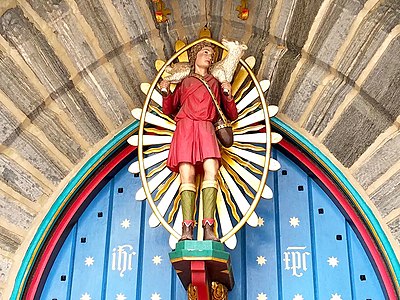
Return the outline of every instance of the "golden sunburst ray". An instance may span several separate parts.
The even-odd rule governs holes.
[[[237,174],[244,179],[253,190],[257,191],[259,187],[260,180],[255,176],[252,174],[247,170],[241,166],[230,157],[227,155],[223,155],[223,159],[228,163]],[[273,195],[271,188],[266,185],[263,187],[263,191],[261,195],[261,196],[266,199],[272,199]]]
[[[180,40],[177,40],[175,44],[175,49],[177,53],[180,49],[181,49],[186,46],[186,43]],[[189,61],[188,57],[188,53],[186,50],[185,52],[181,54],[178,58],[179,62],[187,62]]]
[[[265,156],[252,152],[232,146],[228,149],[227,150],[241,157],[262,167],[264,167],[265,161]],[[272,171],[276,171],[280,169],[281,167],[280,163],[276,160],[272,158],[270,158],[269,170]]]
[[[170,169],[166,168],[164,168],[164,169],[150,180],[148,182],[150,193],[152,193],[167,177],[171,175],[172,171]],[[146,195],[143,187],[142,187],[137,191],[135,199],[140,201],[146,199]]]
[[[270,118],[274,117],[278,112],[279,111],[279,107],[275,105],[268,105],[268,114]]]
[[[166,150],[170,149],[170,144],[166,144],[158,147],[151,147],[151,148],[144,151],[144,155],[148,155],[156,153],[159,153]]]
[[[276,144],[280,142],[283,138],[281,134],[280,136],[280,134],[275,132],[271,132],[271,142],[272,144]]]
[[[157,128],[151,127],[145,127],[144,130],[146,133],[150,133],[163,135],[167,135],[171,136],[173,135],[173,131],[167,130],[162,130]]]
[[[163,216],[164,217],[167,211],[174,199],[179,189],[180,183],[180,178],[181,177],[177,176],[174,181],[173,181],[164,195],[161,199],[157,207],[162,217]],[[150,227],[157,227],[160,223],[159,219],[156,217],[154,213],[152,213],[149,219],[149,223]]]
[[[181,196],[179,195],[176,197],[175,198],[173,202],[173,205],[170,212],[168,216],[168,218],[167,222],[170,223],[172,222],[180,206],[181,200]]]
[[[151,94],[151,99],[157,103],[161,108],[162,106],[162,95],[155,89],[154,88],[152,95]],[[141,83],[140,87],[142,92],[146,95],[147,95],[150,89],[151,85],[150,83]]]
[[[228,172],[234,179],[235,183],[242,188],[244,193],[251,199],[255,198],[254,197],[254,194],[250,189],[248,186],[236,172],[236,171],[232,169],[230,165],[223,160],[222,162],[224,167]]]
[[[246,83],[244,87],[240,89],[239,90],[235,96],[235,100],[234,98],[235,103],[237,103],[241,100],[243,96],[246,92],[252,85],[252,82],[247,82],[249,83]]]
[[[233,122],[233,128],[236,129],[242,128],[244,127],[264,120],[264,111],[260,109],[260,110],[257,111],[241,119],[236,120],[238,121]],[[268,113],[269,117],[272,117],[276,115],[278,111],[278,107],[273,105],[269,105],[271,106],[268,106]]]
[[[270,158],[269,170],[273,171],[277,171],[281,168],[281,164],[276,159],[272,158]]]
[[[245,81],[248,76],[248,73],[243,66],[242,66],[235,77],[234,78],[232,85],[231,90],[232,95],[235,96],[240,87]],[[245,59],[245,62],[250,66],[248,67],[253,68],[255,64],[256,60],[254,56],[250,56]]]
[[[170,144],[172,140],[172,136],[152,135],[143,135],[143,145],[146,146],[155,145],[166,144]],[[127,141],[130,144],[134,146],[138,146],[138,135],[134,135],[130,137],[129,137]]]
[[[176,216],[176,218],[174,222],[173,229],[174,230],[181,236],[182,232],[182,226],[183,218],[182,207],[180,206]],[[176,245],[176,244],[178,241],[178,239],[171,234],[169,238],[169,244],[171,248],[171,249],[175,249]]]
[[[164,195],[169,188],[173,181],[177,178],[178,174],[176,173],[172,173],[172,175],[168,177],[168,178],[164,183],[160,185],[155,196],[153,197],[153,201],[156,202],[160,199],[162,195]],[[166,165],[166,160],[159,165],[165,167]],[[149,174],[150,176],[150,173]]]
[[[250,206],[250,205],[245,197],[237,185],[228,172],[225,168],[226,167],[221,166],[220,170],[221,174],[231,193],[237,206],[239,209],[242,215],[245,215],[248,210]],[[258,219],[257,215],[253,210],[253,212],[250,216],[250,217],[247,221],[248,224],[253,227],[256,227],[258,223]]]
[[[231,214],[233,218],[234,219],[238,222],[240,222],[240,217],[238,213],[237,212],[236,206],[232,200],[228,187],[227,187],[225,182],[222,180],[222,176],[219,171],[218,179],[221,192],[222,191],[225,201],[228,205],[231,211]]]
[[[232,152],[230,152],[229,155],[233,160],[245,168],[250,170],[253,173],[258,175],[262,175],[262,171],[253,165],[247,158],[243,158],[239,156]]]
[[[165,128],[170,130],[175,131],[176,127],[176,125],[160,117],[148,112],[146,112],[145,117],[145,122],[146,122],[153,125]],[[134,108],[131,113],[135,119],[140,120],[142,112],[142,109],[138,108]]]
[[[151,178],[156,174],[158,173],[166,167],[166,160],[165,160],[156,167],[150,170],[149,171],[147,175],[146,176],[147,178]],[[154,196],[154,201],[156,201],[157,196],[157,194],[155,198]],[[169,180],[171,177],[170,175]]]
[[[158,59],[155,61],[155,67],[158,72],[163,66],[164,66],[165,62],[164,60]]]
[[[249,149],[256,152],[265,152],[265,148],[263,147],[257,146],[253,144],[242,143],[238,142],[235,141],[232,145],[238,148],[247,150]]]
[[[259,132],[260,130],[265,128],[265,125],[256,125],[254,126],[248,126],[248,127],[236,130],[235,131],[235,135],[246,134],[244,133],[251,132]]]
[[[156,112],[159,116],[174,124],[176,124],[175,120],[174,120],[168,116],[163,113],[160,109],[154,106],[150,105],[149,104],[149,108],[153,111]]]
[[[259,110],[251,114],[244,118],[237,121],[233,122],[233,127],[235,130],[238,129],[245,127],[252,124],[257,123],[264,120],[264,114],[263,110]]]
[[[150,167],[151,167],[162,161],[167,159],[169,151],[170,150],[165,150],[165,151],[149,156],[145,158],[144,159],[144,168],[147,169]],[[136,161],[129,166],[128,171],[131,173],[135,174],[139,173],[139,163],[140,162]]]
[[[251,143],[266,143],[266,134],[264,133],[259,133],[239,134],[235,134],[236,131],[234,131],[234,142]],[[271,135],[271,143],[276,144],[274,143],[279,143],[282,139],[283,137],[278,133],[272,132]]]
[[[218,192],[216,204],[218,215],[219,215],[219,219],[222,235],[226,235],[233,227],[225,201],[222,193],[220,189]],[[234,235],[226,241],[225,244],[229,249],[233,249],[235,248],[237,244],[237,240],[236,235]]]
[[[174,199],[172,207],[168,215],[167,220],[166,218],[168,224],[172,223],[178,211],[178,210],[181,206],[181,195],[177,194],[179,195]]]
[[[259,95],[256,87],[253,87],[251,91],[237,103],[237,108],[239,113],[240,112],[255,100],[259,98]],[[260,83],[263,92],[264,92],[268,89],[270,85],[270,81],[268,80],[262,80]]]
[[[239,112],[238,118],[234,121],[237,121],[243,118],[248,115],[248,114],[260,109],[261,103],[259,102],[255,102],[252,106],[248,107],[240,113]]]

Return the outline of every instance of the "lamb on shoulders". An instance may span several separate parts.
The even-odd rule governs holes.
[[[163,79],[172,83],[176,84],[180,82],[190,74],[190,64],[187,62],[179,62],[177,63],[176,63],[171,66],[167,66],[165,71],[170,74]]]
[[[241,44],[237,41],[229,41],[223,38],[222,43],[228,50],[228,53],[225,58],[220,61],[216,63],[212,66],[210,71],[213,76],[221,83],[226,82],[231,82],[235,71],[240,60],[243,55],[245,50],[247,50],[247,46],[245,44]]]
[[[222,44],[226,47],[228,52],[225,58],[211,66],[210,72],[220,83],[227,82],[231,82],[235,71],[240,60],[243,55],[245,50],[247,50],[247,46],[236,41],[229,41],[225,39],[222,39]],[[165,71],[170,74],[163,79],[176,84],[180,82],[185,78],[190,75],[191,68],[189,62],[179,62],[167,67]]]

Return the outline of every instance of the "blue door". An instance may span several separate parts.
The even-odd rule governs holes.
[[[274,198],[270,200],[261,200],[256,210],[259,218],[258,227],[244,227],[238,234],[238,245],[234,250],[230,250],[236,287],[229,293],[229,300],[239,299],[268,300],[276,299],[303,300],[313,299],[348,300],[386,299],[372,262],[351,225],[332,200],[316,182],[295,163],[281,152],[274,151],[274,156],[282,165],[280,171],[269,174],[268,185],[274,190]],[[118,300],[147,299],[152,300],[187,299],[187,295],[169,261],[168,233],[161,227],[153,229],[147,226],[151,211],[147,203],[134,200],[134,196],[141,185],[140,179],[129,173],[126,166],[109,181],[96,196],[74,225],[55,259],[42,291],[41,298],[47,300],[77,299],[81,300],[114,299]]]

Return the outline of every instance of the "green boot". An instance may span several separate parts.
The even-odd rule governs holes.
[[[207,188],[203,188],[202,192],[203,206],[203,219],[214,219],[214,218],[216,207],[217,189],[213,187],[205,187]]]
[[[192,240],[193,238],[194,221],[193,218],[195,203],[196,192],[196,188],[194,184],[187,183],[181,185],[181,203],[183,215],[182,230],[182,235],[180,241],[187,240]]]
[[[196,193],[192,191],[186,190],[181,192],[181,201],[183,217],[183,220],[193,220],[193,217],[195,205],[195,199]]]
[[[217,191],[218,193],[217,186],[217,181],[203,181],[202,186],[203,213],[203,219],[202,223],[204,230],[204,240],[208,240],[219,241],[219,239],[215,236],[214,229],[214,225],[215,221],[214,218],[216,207]]]

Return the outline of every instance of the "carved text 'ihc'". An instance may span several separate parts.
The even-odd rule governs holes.
[[[116,270],[120,272],[120,277],[124,277],[124,273],[128,270],[130,271],[134,268],[132,268],[133,258],[136,254],[137,253],[133,251],[133,246],[128,244],[124,245],[118,246],[115,248],[113,248],[112,253],[112,270],[116,272]]]

